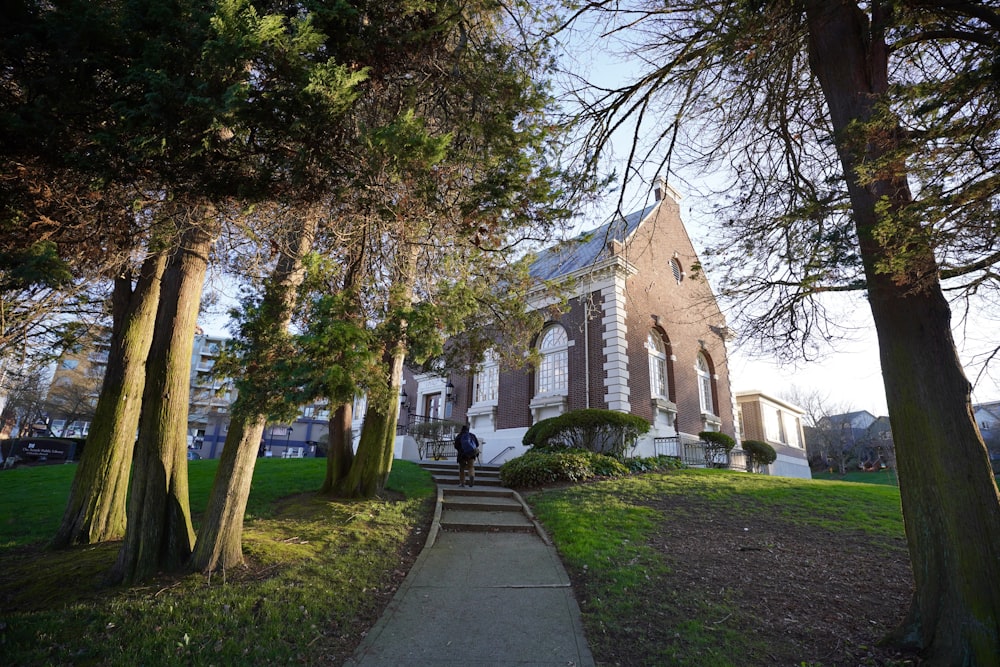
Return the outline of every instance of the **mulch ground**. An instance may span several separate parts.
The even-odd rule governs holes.
[[[746,515],[737,509],[671,496],[652,504],[668,518],[658,528],[650,544],[665,556],[671,571],[647,591],[635,593],[649,598],[636,606],[655,609],[665,590],[675,591],[675,600],[718,601],[734,611],[731,615],[711,621],[752,635],[766,650],[763,655],[743,655],[736,665],[803,665],[844,666],[867,665],[915,665],[920,662],[914,655],[879,646],[877,642],[901,621],[912,596],[912,577],[905,540],[879,537],[860,532],[847,533],[794,524],[770,514]],[[674,630],[674,621],[652,612],[639,631],[644,641],[636,641],[635,627],[592,641],[595,658],[602,665],[653,665],[645,645],[684,641]],[[672,609],[681,617],[700,618],[698,609]]]

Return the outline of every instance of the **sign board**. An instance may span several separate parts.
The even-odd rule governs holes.
[[[43,463],[64,462],[76,460],[78,444],[74,440],[55,438],[17,438],[11,440],[10,445],[9,455],[18,457],[26,463]]]

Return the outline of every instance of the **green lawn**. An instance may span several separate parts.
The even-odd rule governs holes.
[[[373,622],[398,583],[400,562],[412,559],[422,545],[433,504],[433,484],[428,473],[411,463],[396,461],[387,487],[393,492],[384,499],[368,501],[332,501],[315,495],[323,479],[326,462],[320,459],[260,459],[256,468],[243,540],[250,567],[206,577],[198,574],[162,578],[131,588],[103,588],[100,581],[115,559],[118,544],[110,543],[53,553],[42,548],[58,526],[76,466],[69,465],[18,469],[0,472],[0,665],[87,664],[132,665],[316,663],[344,653]],[[218,461],[189,462],[192,509],[203,511]]]
[[[787,633],[774,623],[783,619],[756,618],[741,596],[755,590],[754,579],[773,581],[781,596],[805,593],[823,600],[826,595],[851,594],[848,583],[842,591],[808,587],[786,588],[780,583],[791,573],[779,570],[743,571],[743,561],[777,563],[783,554],[812,546],[810,536],[822,537],[830,558],[860,558],[836,550],[840,542],[873,544],[872,558],[882,559],[882,545],[887,545],[896,559],[905,557],[899,493],[894,486],[782,478],[717,470],[678,470],[525,494],[557,547],[574,581],[591,647],[599,664],[624,664],[705,667],[782,664],[823,665],[845,662],[814,662],[808,647],[784,647],[789,663],[774,658]],[[686,534],[703,531],[701,539],[739,544],[743,536],[769,535],[765,543],[752,542],[748,552],[734,546],[724,557],[723,570],[703,580],[698,543],[688,547],[680,562],[675,557]],[[823,567],[803,567],[807,582],[812,568],[821,580]],[[815,597],[798,608],[815,608]]]
[[[103,588],[101,582],[117,554],[117,543],[53,552],[42,548],[59,523],[75,466],[28,468],[0,472],[0,660],[3,665],[80,664],[341,664],[381,611],[402,575],[399,562],[410,562],[423,543],[433,504],[433,486],[428,474],[413,463],[396,461],[389,481],[390,495],[373,501],[334,501],[314,495],[323,478],[325,460],[261,459],[256,469],[243,542],[250,567],[206,577],[199,574],[165,577],[130,588]],[[666,523],[702,518],[706,511],[734,517],[752,527],[754,518],[823,531],[827,535],[870,535],[873,539],[898,540],[903,533],[898,490],[890,485],[788,479],[713,470],[684,470],[663,474],[646,474],[524,495],[549,531],[573,579],[588,582],[577,593],[594,654],[622,664],[718,665],[765,664],[747,658],[767,654],[765,637],[737,631],[740,611],[730,600],[711,591],[693,596],[665,586],[672,565],[650,544]],[[194,461],[189,464],[192,508],[196,515],[204,509],[217,461]],[[632,636],[634,619],[661,619],[656,626],[670,630],[666,640],[621,642],[618,638]]]
[[[818,480],[826,480],[898,486],[898,479],[895,471],[888,469],[875,472],[849,471],[842,475],[837,472],[812,472],[812,478]]]

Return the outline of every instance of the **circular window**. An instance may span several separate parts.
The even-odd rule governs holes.
[[[673,276],[678,284],[682,281],[684,277],[684,273],[682,270],[680,263],[677,258],[673,258],[670,263]]]

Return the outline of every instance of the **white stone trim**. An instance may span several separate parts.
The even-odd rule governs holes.
[[[558,288],[566,291],[569,298],[583,297],[593,292],[598,291],[602,292],[618,283],[622,276],[631,276],[638,272],[638,268],[620,256],[614,256],[559,278],[557,282]],[[529,292],[527,301],[529,309],[539,309],[559,303],[561,299],[559,295],[548,295],[545,287],[538,287]]]
[[[604,362],[603,367],[607,374],[604,381],[605,397],[608,409],[631,413],[627,345],[626,307],[625,288],[625,276],[620,273],[615,276],[614,283],[601,291],[604,314],[602,321],[605,329],[602,333]]]
[[[568,394],[564,393],[547,393],[533,398],[529,403],[529,407],[532,413],[533,423],[549,418],[561,415],[567,411],[568,407]]]
[[[469,407],[466,413],[470,426],[470,430],[475,433],[496,432],[497,415],[498,409],[497,400],[476,403]]]

